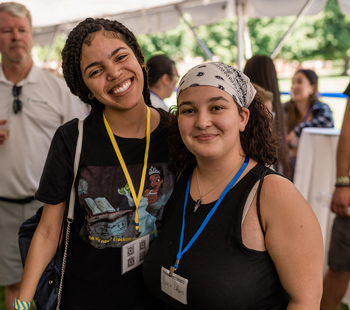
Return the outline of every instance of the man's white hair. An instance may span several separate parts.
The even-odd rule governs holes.
[[[14,16],[21,17],[27,17],[29,21],[31,29],[32,27],[32,17],[30,11],[22,4],[15,2],[2,2],[4,3],[0,3],[0,12],[5,11],[9,13]]]

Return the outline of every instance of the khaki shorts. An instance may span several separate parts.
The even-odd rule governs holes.
[[[337,216],[334,221],[333,226],[330,245],[328,260],[328,265],[332,270],[343,271],[350,271],[350,217],[339,217]]]
[[[23,268],[19,250],[18,239],[18,233],[20,225],[27,219],[36,213],[37,209],[43,205],[43,203],[35,200],[29,203],[23,204],[1,201],[0,199],[0,285],[5,286],[11,285],[20,282],[22,278]]]

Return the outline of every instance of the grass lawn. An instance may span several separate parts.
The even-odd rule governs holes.
[[[4,287],[0,286],[0,310],[7,310],[5,309],[4,298]]]

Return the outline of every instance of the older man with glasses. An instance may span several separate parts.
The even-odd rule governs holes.
[[[63,80],[46,71],[35,66],[31,57],[31,50],[33,46],[31,15],[25,6],[14,2],[2,2],[0,6],[0,49],[1,55],[0,78],[0,125],[8,124],[7,130],[0,131],[0,275],[0,285],[5,286],[6,309],[13,309],[12,305],[17,293],[22,274],[22,265],[18,245],[18,230],[21,223],[27,218],[33,215],[41,204],[33,198],[38,185],[51,140],[57,128],[64,123],[76,117],[81,118],[85,117],[85,106],[78,99],[71,95]]]

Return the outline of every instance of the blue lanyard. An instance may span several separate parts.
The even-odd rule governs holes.
[[[213,207],[210,211],[201,225],[195,234],[184,249],[182,251],[183,245],[185,225],[185,216],[189,193],[190,189],[190,185],[191,175],[189,177],[187,185],[185,198],[184,205],[183,216],[183,220],[180,238],[179,250],[176,256],[176,261],[174,265],[170,269],[169,276],[172,276],[173,272],[178,268],[179,262],[182,257],[186,251],[190,248],[201,233],[209,221],[221,202],[224,198],[227,193],[233,186],[239,178],[247,166],[249,162],[249,157],[246,157],[243,165],[230,182],[220,196]]]

